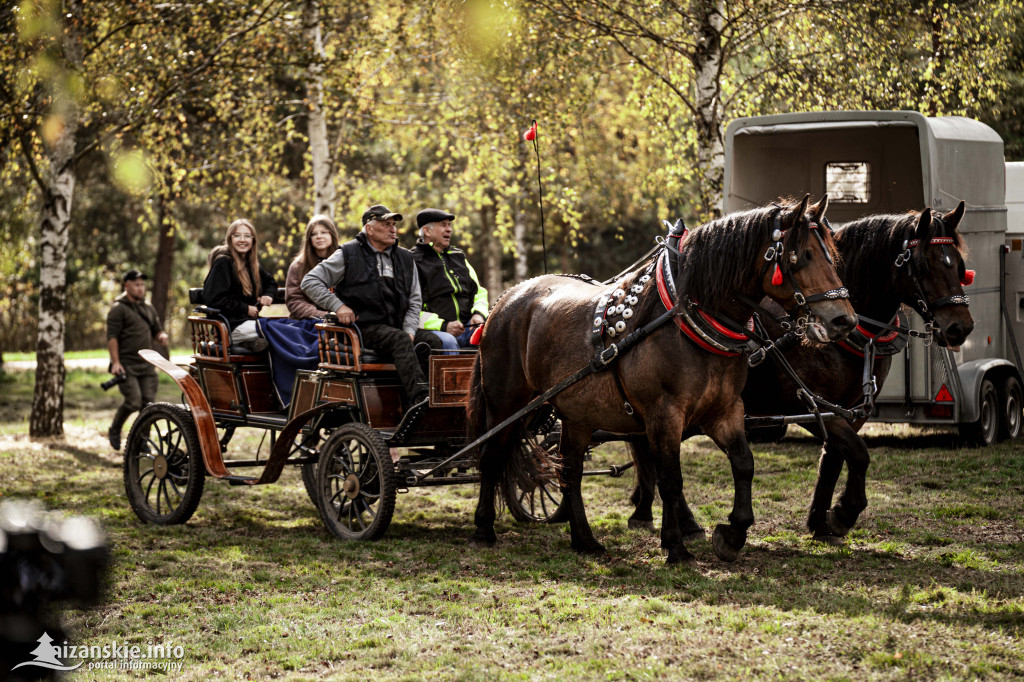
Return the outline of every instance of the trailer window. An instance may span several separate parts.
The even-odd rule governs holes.
[[[870,165],[866,162],[835,162],[826,164],[826,188],[830,202],[858,204],[867,204],[870,200]]]

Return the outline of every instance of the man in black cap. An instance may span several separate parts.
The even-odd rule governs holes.
[[[435,335],[418,328],[422,298],[417,272],[411,252],[397,246],[397,224],[403,217],[380,204],[367,208],[362,217],[363,230],[352,240],[344,244],[333,254],[314,267],[301,281],[301,290],[319,309],[334,311],[341,324],[351,324],[357,321],[364,344],[378,351],[385,351],[391,355],[411,405],[415,405],[429,397],[425,374],[417,359],[415,346],[423,342],[431,348],[441,348],[441,342]]]
[[[445,343],[445,349],[468,346],[470,338],[477,327],[483,323],[488,311],[488,291],[480,285],[478,277],[462,250],[451,246],[453,214],[437,209],[429,208],[420,211],[416,218],[419,236],[413,249],[423,296],[423,310],[420,318],[422,327],[438,334]]]
[[[154,342],[166,346],[169,338],[164,331],[153,306],[145,301],[147,276],[134,268],[122,275],[123,291],[115,300],[107,316],[107,343],[110,360],[109,370],[112,375],[125,377],[118,386],[125,399],[116,412],[108,431],[109,444],[116,450],[120,450],[122,427],[128,416],[154,400],[158,383],[156,369],[137,354],[139,350],[152,348]]]

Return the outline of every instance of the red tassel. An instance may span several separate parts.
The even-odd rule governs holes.
[[[480,325],[472,334],[469,341],[470,345],[479,345],[480,341],[483,331],[483,325]]]
[[[535,121],[528,130],[524,132],[523,137],[524,141],[532,141],[536,138],[537,132],[537,125]]]
[[[773,286],[778,286],[782,285],[783,281],[782,273],[777,263],[771,281]]]
[[[962,286],[967,286],[972,285],[975,277],[975,270],[966,270],[964,277],[961,282]]]

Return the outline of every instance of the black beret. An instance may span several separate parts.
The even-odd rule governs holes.
[[[417,228],[421,228],[425,225],[431,223],[446,220],[452,220],[456,217],[452,214],[442,210],[431,208],[427,208],[418,212],[416,218]]]

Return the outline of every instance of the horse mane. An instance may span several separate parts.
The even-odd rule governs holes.
[[[751,285],[755,280],[750,271],[752,263],[759,269],[764,262],[763,256],[768,245],[776,216],[799,207],[800,202],[788,199],[780,203],[730,214],[700,226],[691,231],[682,247],[676,278],[680,294],[700,303],[706,310],[721,310],[736,292],[746,291],[750,293]],[[790,230],[784,240],[787,252],[791,250],[802,253],[809,237],[805,232],[802,243],[794,244],[796,230]],[[834,260],[838,255],[827,230],[823,230],[823,238]],[[757,231],[753,238],[751,231]]]
[[[840,274],[842,280],[852,292],[869,292],[881,282],[886,282],[891,288],[896,286],[897,272],[893,267],[896,258],[903,250],[903,241],[916,238],[916,228],[920,219],[921,211],[914,211],[903,214],[880,214],[859,219],[838,227],[834,235],[835,241],[843,255]],[[954,246],[963,258],[967,258],[967,246],[959,231],[947,229],[940,214],[933,211],[931,220],[926,231],[926,239],[914,252],[914,258],[921,257],[926,246],[936,237],[953,237]]]

